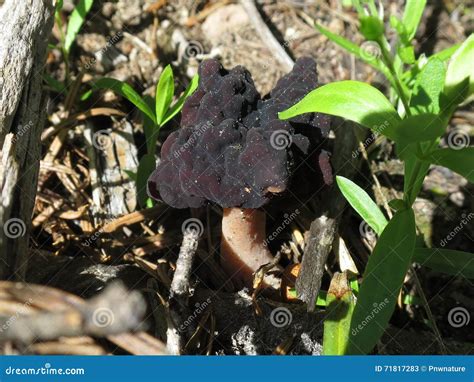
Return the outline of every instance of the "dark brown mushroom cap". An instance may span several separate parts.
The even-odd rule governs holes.
[[[312,113],[299,116],[289,121],[279,121],[277,113],[296,103],[317,86],[316,64],[309,57],[297,60],[292,71],[278,81],[277,85],[265,99],[260,99],[249,72],[240,66],[228,71],[222,68],[216,59],[204,61],[199,68],[200,79],[198,89],[185,103],[182,113],[181,128],[169,135],[162,148],[161,161],[149,180],[148,189],[151,196],[177,208],[198,207],[210,202],[226,207],[259,208],[268,202],[273,194],[283,193],[288,187],[292,171],[298,158],[309,152],[311,146],[315,146],[327,135],[329,124],[328,117]]]

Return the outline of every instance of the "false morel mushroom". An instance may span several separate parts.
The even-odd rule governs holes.
[[[321,148],[322,139],[327,136],[329,127],[328,117],[313,112],[288,120],[278,120],[278,112],[287,109],[317,87],[316,63],[310,58],[300,58],[296,62],[292,71],[280,79],[268,96],[261,98],[248,71],[240,65],[227,71],[214,59],[203,61],[199,68],[199,87],[187,100],[182,111],[181,128],[170,134],[162,146],[161,160],[148,182],[149,195],[176,208],[198,208],[210,202],[223,207],[221,250],[221,264],[228,274],[237,285],[251,286],[253,272],[273,259],[267,245],[265,230],[265,213],[262,209],[271,199],[288,191],[293,173],[303,162],[312,167],[320,174],[321,182],[329,184],[333,179],[328,156]],[[312,188],[317,189],[321,184],[313,184]]]

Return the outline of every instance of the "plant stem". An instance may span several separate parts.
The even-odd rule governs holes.
[[[385,38],[381,37],[376,41],[379,45],[381,49],[382,57],[384,62],[388,68],[394,80],[395,87],[399,97],[404,107],[406,115],[410,116],[411,114],[409,106],[408,100],[403,87],[398,76],[393,63],[393,59],[390,53],[387,49],[387,42]]]

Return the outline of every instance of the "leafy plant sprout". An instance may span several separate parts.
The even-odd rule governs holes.
[[[403,198],[391,200],[389,206],[397,212],[389,222],[375,203],[366,192],[349,179],[338,176],[337,181],[339,188],[349,203],[380,237],[369,259],[349,326],[346,331],[345,343],[337,349],[338,354],[354,354],[369,353],[374,347],[386,328],[394,310],[397,298],[410,264],[416,261],[440,271],[472,278],[474,274],[473,254],[464,252],[437,248],[427,248],[417,239],[414,212],[412,206],[421,189],[425,177],[431,164],[444,166],[462,175],[470,182],[474,182],[474,147],[439,148],[440,138],[445,132],[451,117],[458,106],[471,100],[474,92],[474,67],[471,62],[474,55],[474,35],[469,36],[460,46],[453,46],[430,57],[421,55],[416,59],[412,42],[426,4],[425,0],[408,0],[401,20],[394,16],[390,16],[390,25],[395,30],[398,40],[393,54],[387,41],[382,8],[377,8],[373,0],[364,1],[354,0],[353,4],[358,12],[361,32],[368,42],[379,48],[380,56],[370,56],[364,53],[363,48],[329,31],[320,25],[315,25],[324,35],[384,74],[390,84],[391,102],[380,91],[368,84],[356,81],[344,81],[328,84],[313,91],[302,100],[284,112],[278,113],[282,120],[310,112],[319,112],[346,118],[394,141],[398,157],[404,162],[404,185]],[[366,318],[383,301],[383,307],[367,322]]]
[[[174,76],[171,66],[167,65],[161,74],[156,89],[156,98],[148,101],[141,97],[131,86],[124,82],[111,78],[102,78],[94,83],[94,89],[110,89],[125,98],[141,111],[143,115],[143,126],[146,142],[146,153],[140,160],[136,174],[127,170],[127,174],[136,182],[138,199],[140,206],[152,206],[152,201],[147,194],[147,181],[156,166],[155,151],[157,141],[160,129],[181,111],[185,101],[196,89],[198,84],[198,74],[193,78],[181,96],[172,105],[173,97],[175,92],[174,85]]]

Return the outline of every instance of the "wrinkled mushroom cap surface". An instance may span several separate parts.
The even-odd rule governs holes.
[[[229,71],[223,69],[217,60],[207,60],[201,63],[199,70],[200,79],[198,89],[186,101],[182,111],[181,128],[169,135],[162,147],[160,163],[150,178],[148,185],[149,195],[176,208],[199,207],[208,202],[216,203],[222,207],[258,208],[266,204],[274,194],[281,194],[288,188],[296,157],[300,157],[319,144],[328,133],[329,117],[314,113],[309,113],[287,121],[279,120],[277,113],[286,109],[300,100],[317,86],[316,64],[311,58],[302,58],[297,60],[292,71],[280,79],[270,95],[262,100],[256,89],[250,74],[245,68],[238,66]],[[327,173],[330,169],[328,159],[321,169],[321,173]],[[313,165],[321,167],[320,159]]]

